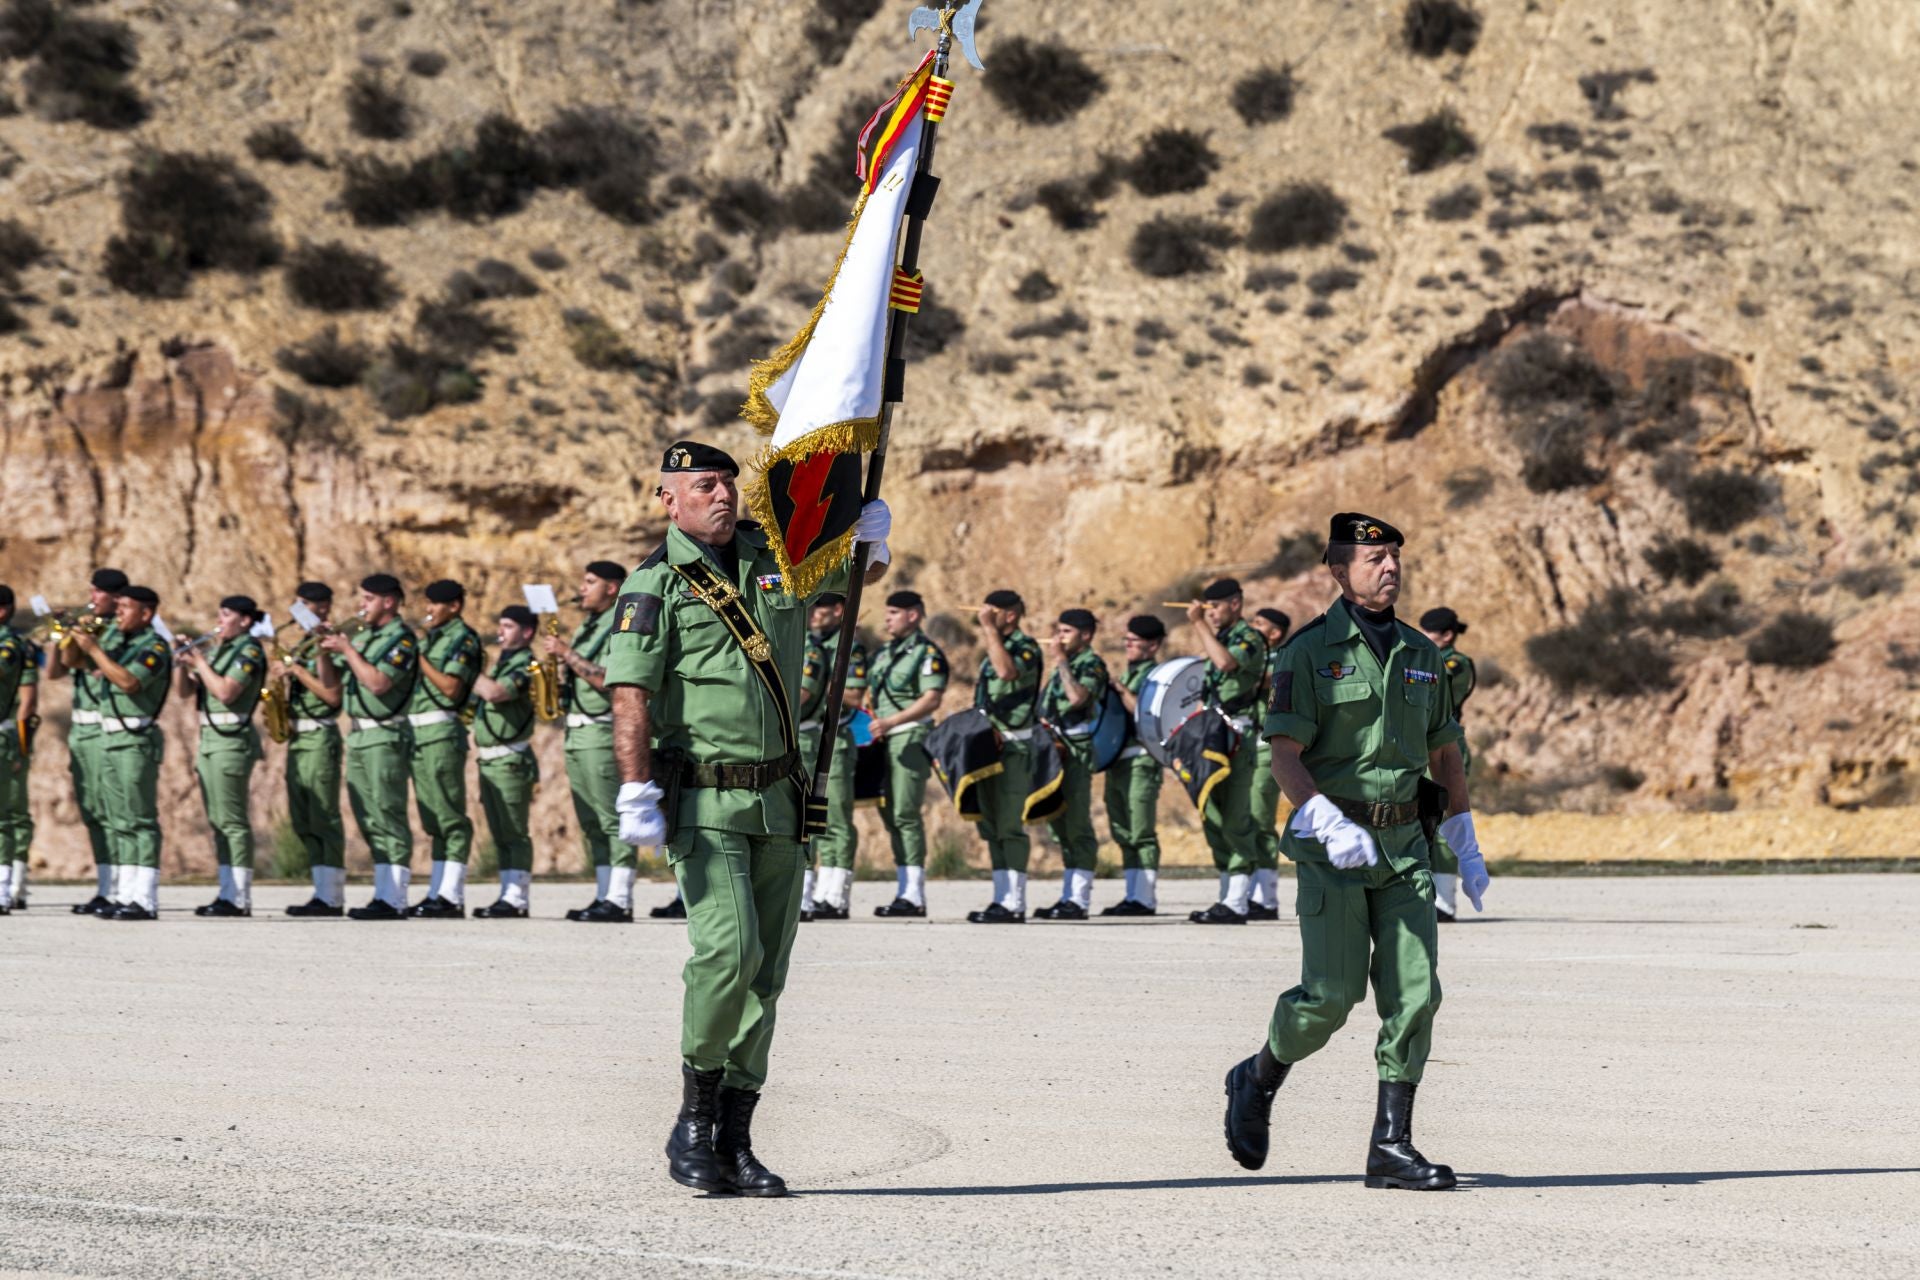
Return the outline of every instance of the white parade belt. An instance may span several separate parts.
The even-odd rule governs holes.
[[[1029,726],[1025,728],[1014,730],[1000,730],[1001,738],[1006,741],[1025,741],[1031,738],[1035,730],[1035,726]]]
[[[77,725],[99,725],[103,717],[97,710],[76,709],[71,712],[71,723]]]
[[[103,733],[137,732],[145,729],[153,723],[151,717],[135,717],[121,718],[102,715],[99,722]]]
[[[888,730],[889,735],[918,727],[933,725],[933,717],[929,715],[913,720],[900,723],[893,726]]]
[[[1236,731],[1244,734],[1250,731],[1252,727],[1252,718],[1247,716],[1230,717],[1230,724]]]
[[[391,720],[386,720],[358,717],[350,717],[350,726],[353,731],[388,729],[396,727]]]
[[[1146,748],[1142,745],[1136,744],[1126,748],[1117,756],[1116,760],[1125,760],[1139,757],[1147,754]]]
[[[503,758],[510,755],[530,753],[531,741],[522,741],[514,743],[479,747],[475,752],[476,759],[485,761]]]
[[[228,712],[200,712],[199,721],[203,727],[230,727],[237,726],[244,722],[239,714]]]
[[[1092,724],[1060,730],[1062,736],[1068,738],[1077,738],[1090,737],[1094,732],[1094,726]]]
[[[566,716],[565,725],[569,729],[601,724],[611,724],[613,718],[611,713],[592,715],[581,713],[570,713]]]
[[[295,734],[321,731],[332,727],[333,721],[304,718],[295,718],[291,726]]]
[[[445,710],[439,710],[422,713],[410,714],[406,717],[408,724],[415,727],[425,727],[453,722],[458,718],[454,712]]]

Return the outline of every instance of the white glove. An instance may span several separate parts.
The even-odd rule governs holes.
[[[1458,859],[1461,884],[1477,913],[1483,911],[1482,898],[1490,883],[1490,877],[1478,845],[1471,812],[1463,812],[1440,822],[1439,832]]]
[[[891,523],[890,509],[884,500],[876,499],[863,505],[854,524],[855,541],[881,545],[886,542],[890,533]]]
[[[1296,835],[1316,839],[1325,846],[1331,863],[1337,868],[1347,870],[1376,865],[1378,853],[1374,839],[1362,828],[1350,819],[1325,795],[1316,795],[1295,811],[1291,826]]]
[[[616,806],[619,822],[619,836],[622,843],[637,847],[656,847],[665,842],[667,835],[665,820],[659,805],[664,796],[662,788],[654,782],[624,782],[617,793]]]

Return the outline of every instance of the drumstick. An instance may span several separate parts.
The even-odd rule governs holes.
[[[1186,610],[1196,603],[1203,603],[1199,601],[1168,602],[1164,601],[1160,603],[1159,607]]]

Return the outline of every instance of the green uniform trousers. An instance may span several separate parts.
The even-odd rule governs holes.
[[[888,734],[884,741],[888,762],[887,802],[880,810],[896,867],[922,867],[926,863],[927,843],[924,822],[924,798],[931,770],[931,761],[923,746],[930,729],[920,726]]]
[[[778,1000],[785,983],[800,910],[800,888],[808,857],[802,845],[792,837],[749,834],[685,826],[672,837],[666,849],[687,914],[692,953],[684,968],[682,1055],[686,1064],[697,1070],[723,1069],[725,1085],[757,1092],[765,1082]]]
[[[110,861],[117,866],[159,868],[163,840],[157,812],[158,775],[164,750],[163,730],[153,727],[144,731],[107,735],[98,761],[104,784],[102,797],[110,848]]]
[[[1459,875],[1458,857],[1444,838],[1436,837],[1431,858],[1432,871],[1436,874]],[[1471,753],[1464,737],[1460,744],[1464,771],[1470,767]]]
[[[369,847],[375,863],[405,866],[411,862],[412,846],[407,805],[408,762],[406,741],[383,734],[385,740],[365,743],[353,741],[348,743],[346,781],[350,804],[358,828]]]
[[[1105,806],[1111,836],[1120,849],[1123,867],[1128,870],[1158,870],[1160,862],[1160,851],[1157,835],[1157,808],[1163,773],[1162,766],[1149,755],[1143,754],[1119,760],[1107,771],[1105,779]]]
[[[982,815],[976,829],[987,844],[992,870],[1027,873],[1030,853],[1030,839],[1024,827],[1024,808],[1031,782],[1031,757],[1028,743],[1023,740],[1010,740],[1003,743],[1003,772],[975,783],[974,793]]]
[[[0,728],[0,764],[0,862],[27,862],[35,828],[29,805],[29,758],[20,750],[17,734],[11,723]]]
[[[1064,805],[1060,813],[1048,823],[1049,829],[1061,846],[1063,865],[1065,869],[1093,871],[1097,868],[1099,842],[1091,816],[1092,790],[1092,745],[1090,736],[1065,738],[1062,754],[1062,787]]]
[[[616,803],[619,786],[610,726],[586,725],[567,730],[564,757],[573,804],[584,848],[593,867],[637,867],[636,849],[620,841]]]
[[[468,862],[474,827],[467,811],[466,766],[469,747],[464,733],[453,736],[409,742],[408,759],[417,810],[434,861]]]
[[[251,870],[254,866],[254,835],[249,812],[249,790],[252,773],[263,752],[251,726],[231,737],[222,737],[217,730],[203,726],[196,761],[196,772],[206,817],[211,828],[217,864]]]
[[[1297,1062],[1321,1048],[1364,996],[1370,978],[1381,1023],[1376,1048],[1378,1075],[1385,1082],[1419,1082],[1429,1055],[1433,1020],[1442,998],[1437,969],[1437,926],[1425,838],[1416,823],[1373,833],[1383,854],[1376,866],[1343,871],[1321,861],[1298,861],[1296,905],[1303,947],[1301,983],[1278,997],[1269,1032],[1270,1051],[1282,1062]]]
[[[106,786],[101,759],[103,734],[97,725],[76,724],[71,727],[68,741],[70,754],[69,765],[75,799],[89,842],[96,867],[111,862],[110,847],[104,814]]]
[[[1227,778],[1214,786],[1203,814],[1203,831],[1217,870],[1225,874],[1250,874],[1256,865],[1258,838],[1252,814],[1251,799],[1259,741],[1252,733],[1245,734],[1232,758]]]
[[[529,751],[478,762],[478,781],[484,816],[497,851],[499,871],[532,872],[533,848],[529,827],[530,806],[539,776],[538,762]]]
[[[1277,825],[1282,792],[1272,772],[1270,744],[1264,739],[1259,739],[1256,753],[1255,770],[1250,792],[1251,818],[1254,828],[1256,846],[1253,864],[1256,870],[1278,870],[1280,843]]]
[[[857,836],[853,823],[854,803],[855,744],[850,733],[841,732],[838,738],[827,784],[827,824],[825,832],[810,841],[820,868],[852,869],[856,864]],[[807,761],[811,765],[817,756]]]
[[[330,727],[297,733],[288,742],[286,761],[286,790],[290,825],[306,852],[310,867],[344,868],[345,830],[340,808],[343,744],[338,730]]]

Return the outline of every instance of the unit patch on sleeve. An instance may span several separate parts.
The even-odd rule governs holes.
[[[649,636],[655,633],[662,604],[661,596],[643,593],[634,593],[621,595],[616,603],[616,632]]]

